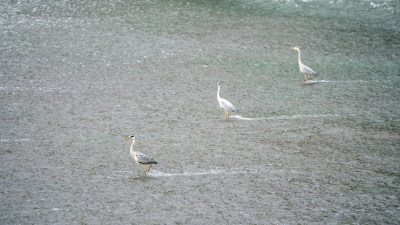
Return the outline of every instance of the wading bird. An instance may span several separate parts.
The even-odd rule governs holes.
[[[305,76],[305,80],[302,82],[307,82],[307,80],[310,80],[312,76],[318,76],[319,74],[307,66],[302,63],[301,60],[301,53],[299,47],[292,47],[288,49],[290,49],[298,51],[298,61],[300,72],[304,74]]]
[[[223,108],[225,112],[225,119],[229,119],[229,115],[228,111],[239,112],[239,110],[231,103],[227,100],[223,98],[220,97],[220,86],[219,82],[217,83],[218,89],[217,94],[217,98],[220,108]]]
[[[149,172],[153,164],[157,164],[157,162],[148,156],[142,153],[134,151],[135,137],[132,135],[124,139],[127,140],[132,140],[132,143],[130,149],[130,153],[134,160],[142,166],[146,174]],[[147,165],[150,164],[150,166],[148,170],[147,171],[145,165]]]

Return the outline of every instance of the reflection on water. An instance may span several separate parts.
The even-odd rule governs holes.
[[[399,191],[400,96],[399,81],[399,3],[395,1],[217,1],[49,1],[7,1],[0,3],[0,28],[1,32],[0,71],[1,118],[0,147],[1,224],[51,223],[168,224],[291,224],[296,223],[399,224]],[[153,157],[158,163],[148,176],[129,156],[129,143],[121,139],[133,133],[137,138],[137,150]],[[298,72],[297,58],[287,49],[291,46],[301,46],[303,61],[322,74],[310,85],[301,83],[304,76]],[[219,81],[226,83],[224,94],[242,110],[226,120],[218,107],[215,84]]]

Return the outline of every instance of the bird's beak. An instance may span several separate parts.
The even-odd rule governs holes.
[[[124,138],[124,140],[130,140],[130,138]]]
[[[294,48],[292,47],[288,48],[294,50]]]

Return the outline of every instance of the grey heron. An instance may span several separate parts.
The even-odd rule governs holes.
[[[231,103],[227,100],[223,98],[220,97],[220,84],[219,82],[217,83],[218,89],[217,94],[217,98],[220,108],[224,109],[225,113],[225,119],[229,119],[229,115],[228,111],[239,112],[239,110]]]
[[[302,63],[301,60],[301,53],[299,47],[290,47],[289,49],[295,50],[298,51],[298,61],[300,72],[304,74],[305,75],[305,79],[304,82],[307,82],[307,80],[311,79],[311,76],[318,76],[319,74],[307,66]]]
[[[134,160],[142,166],[146,174],[149,172],[153,164],[157,164],[157,162],[148,156],[140,152],[136,152],[134,151],[135,137],[132,135],[124,139],[127,140],[132,140],[132,143],[130,147],[130,153]],[[150,165],[149,169],[147,170],[145,166],[146,165]]]

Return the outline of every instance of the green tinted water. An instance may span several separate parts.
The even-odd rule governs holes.
[[[398,223],[399,189],[399,35],[397,1],[316,1],[183,1],[118,1],[4,2],[0,4],[1,15],[0,92],[2,98],[0,145],[1,154],[0,195],[1,200],[0,221],[5,224],[46,223],[113,223],[219,224],[374,223]],[[151,156],[159,162],[148,177],[144,175],[141,167],[134,164],[129,155],[130,142],[121,140],[132,133],[137,137],[136,149]],[[298,72],[297,55],[291,46],[299,46],[302,51],[303,62],[321,74],[314,84],[302,84],[303,75]],[[231,120],[226,121],[216,99],[217,81],[222,81],[221,95],[240,109],[240,114],[231,114]]]

